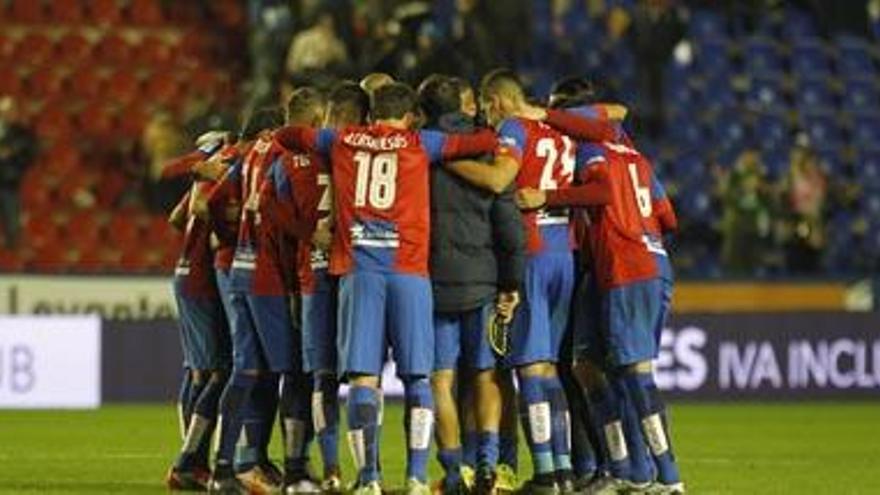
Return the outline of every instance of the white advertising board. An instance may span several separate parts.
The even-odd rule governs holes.
[[[16,317],[0,316],[0,408],[97,408],[101,401],[101,319],[97,316],[78,316]]]

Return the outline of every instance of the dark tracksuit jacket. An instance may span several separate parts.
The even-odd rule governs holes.
[[[525,264],[525,235],[520,213],[513,200],[513,188],[500,195],[474,187],[442,167],[433,167],[431,179],[431,238],[430,271],[433,287],[435,312],[447,313],[464,312],[476,309],[494,301],[497,291],[517,290],[522,282]],[[472,120],[461,114],[447,114],[440,118],[434,127],[448,133],[467,133],[476,130]]]

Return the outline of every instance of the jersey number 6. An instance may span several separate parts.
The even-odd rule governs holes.
[[[396,192],[396,182],[398,167],[398,159],[397,154],[392,152],[380,153],[374,155],[365,151],[359,151],[353,155],[357,170],[354,207],[363,207],[369,205],[376,209],[383,210],[391,208],[395,202]]]
[[[652,212],[652,201],[649,187],[644,187],[640,185],[639,181],[637,165],[631,162],[628,166],[629,175],[634,189],[636,202],[640,213],[643,218],[647,218],[651,216]]]

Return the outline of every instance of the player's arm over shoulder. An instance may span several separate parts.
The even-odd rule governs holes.
[[[497,144],[494,150],[495,156],[491,163],[470,160],[446,163],[448,169],[468,182],[476,186],[493,192],[497,194],[506,190],[516,177],[520,169],[522,152],[525,144],[525,132],[519,121],[510,119],[505,121],[500,125],[496,140]]]
[[[595,142],[614,141],[619,137],[617,124],[613,121],[602,111],[579,112],[572,110],[548,109],[544,122],[554,128],[579,140]]]
[[[294,152],[299,152],[320,153],[325,155],[329,154],[337,134],[334,129],[326,128],[319,129],[302,126],[287,126],[275,131],[273,135],[275,142],[289,151]]]

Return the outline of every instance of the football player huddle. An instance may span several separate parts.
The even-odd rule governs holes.
[[[185,371],[180,390],[181,449],[165,480],[169,488],[226,493],[342,493],[380,495],[384,489],[379,454],[383,425],[382,369],[392,360],[403,386],[406,494],[455,493],[684,493],[672,447],[665,408],[653,378],[652,363],[670,304],[673,278],[663,236],[676,229],[676,216],[651,166],[622,130],[626,108],[597,100],[591,81],[572,77],[556,83],[546,107],[533,103],[515,74],[501,68],[485,75],[477,92],[462,78],[433,74],[414,89],[383,73],[338,83],[328,92],[305,86],[294,91],[285,108],[263,108],[247,116],[239,133],[210,132],[197,140],[195,151],[168,164],[170,173],[191,175],[194,182],[169,219],[184,235],[183,251],[175,269],[174,288],[179,311]],[[356,469],[345,487],[340,466],[340,385],[346,385],[346,437]],[[517,440],[521,424],[533,464],[531,480],[518,483]],[[284,465],[276,467],[267,451],[277,417],[283,439]],[[427,468],[433,439],[444,477],[430,485]],[[313,474],[308,453],[318,443],[323,475]]]

